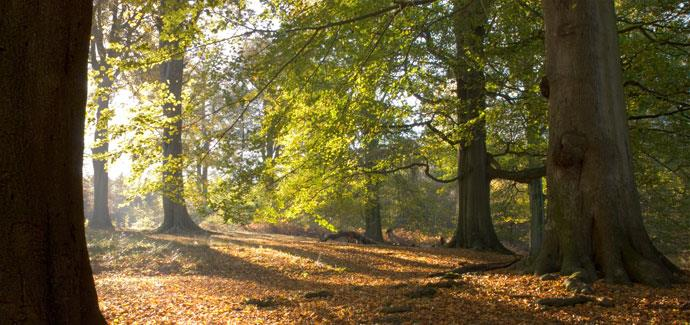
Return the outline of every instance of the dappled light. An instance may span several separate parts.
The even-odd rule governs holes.
[[[156,0],[1,0],[0,5],[0,253],[0,324],[590,324],[687,324],[690,319],[690,10],[687,0]]]
[[[508,319],[518,322],[648,322],[667,323],[687,319],[689,313],[683,306],[690,298],[690,286],[686,285],[672,290],[664,290],[606,284],[600,281],[594,284],[596,296],[610,299],[615,306],[605,307],[590,303],[562,309],[537,305],[538,299],[569,294],[559,281],[546,281],[530,275],[520,275],[513,272],[470,273],[453,280],[428,278],[429,274],[450,269],[458,265],[510,260],[510,257],[467,250],[451,250],[435,248],[365,247],[347,243],[320,243],[315,239],[278,235],[274,236],[243,232],[231,232],[206,238],[193,238],[128,232],[106,233],[98,232],[89,234],[90,250],[102,310],[107,319],[115,323],[145,322],[202,323],[374,323],[378,322],[431,323],[453,323],[455,318],[474,323],[490,323]],[[428,297],[413,298],[409,295],[420,288],[438,288]]]

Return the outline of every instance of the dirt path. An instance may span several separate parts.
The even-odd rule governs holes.
[[[585,322],[606,323],[655,322],[666,323],[690,320],[690,289],[688,285],[667,289],[650,289],[639,286],[614,286],[595,282],[595,291],[598,296],[611,298],[617,306],[608,308],[587,304],[558,309],[542,308],[534,302],[540,298],[567,295],[560,281],[542,281],[535,277],[498,272],[465,275],[446,288],[438,288],[439,281],[426,278],[427,274],[453,268],[459,264],[504,261],[511,257],[460,250],[432,248],[406,248],[383,246],[370,246],[333,242],[322,243],[309,238],[239,232],[205,238],[188,238],[169,236],[155,236],[132,232],[123,232],[112,234],[89,234],[89,244],[102,311],[111,323],[179,323],[190,324],[335,323],[339,324],[402,323],[437,324],[470,323],[532,323]]]

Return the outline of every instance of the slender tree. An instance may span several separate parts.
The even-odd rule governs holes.
[[[85,240],[82,186],[82,162],[85,108],[87,91],[87,63],[92,6],[91,1],[59,0],[36,2],[17,0],[0,1],[0,85],[0,193],[0,212],[0,235],[3,239],[0,252],[0,324],[106,324],[100,313]]]
[[[581,272],[592,280],[599,270],[607,280],[614,282],[639,282],[656,286],[668,286],[679,270],[654,247],[644,227],[638,195],[633,174],[622,80],[616,21],[613,1],[593,0],[566,1],[560,0],[543,0],[546,33],[547,77],[549,84],[549,145],[547,163],[548,199],[548,217],[546,222],[544,243],[535,265],[537,274],[558,271],[564,274]]]
[[[543,235],[545,212],[545,200],[543,190],[543,178],[541,175],[538,177],[530,180],[528,184],[528,189],[530,208],[530,220],[529,243],[529,252],[528,259],[535,259],[540,250],[543,239]],[[538,141],[539,133],[533,126],[527,128],[527,140],[529,144],[533,144]],[[530,157],[530,164],[533,166],[543,164],[533,157]]]
[[[93,167],[94,205],[93,214],[89,222],[89,228],[111,230],[113,227],[109,212],[108,200],[109,186],[109,179],[105,159],[101,156],[108,153],[109,145],[107,134],[107,128],[109,120],[108,112],[114,80],[112,66],[109,61],[114,55],[114,50],[108,46],[115,41],[118,27],[121,23],[117,5],[108,7],[108,3],[101,1],[95,1],[92,29],[92,37],[90,47],[90,61],[91,67],[97,74],[96,104],[94,140],[95,144],[92,150],[93,156],[92,161]],[[105,35],[104,28],[109,12],[112,12],[111,31]]]

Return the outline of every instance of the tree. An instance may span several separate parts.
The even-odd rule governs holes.
[[[549,145],[547,162],[548,212],[542,249],[536,261],[535,270],[538,274],[557,271],[566,274],[581,272],[592,281],[600,270],[608,281],[623,283],[633,281],[656,286],[667,286],[675,279],[678,269],[653,246],[644,226],[633,173],[623,88],[616,22],[613,1],[587,0],[577,1],[543,0],[546,32],[547,78],[549,85]]]
[[[109,177],[106,167],[106,160],[104,156],[108,154],[109,142],[107,131],[109,121],[112,115],[109,106],[112,95],[115,79],[119,73],[113,65],[113,60],[120,54],[113,48],[120,45],[122,26],[128,21],[120,7],[119,3],[99,0],[94,2],[94,12],[92,26],[89,59],[91,67],[95,73],[95,79],[97,86],[94,95],[96,103],[94,141],[92,163],[94,172],[93,179],[93,205],[93,214],[89,221],[89,228],[109,230],[114,229],[111,221],[108,198],[109,188]]]
[[[381,189],[381,177],[377,175],[373,175],[369,174],[364,177],[364,191],[363,208],[365,236],[379,242],[383,242],[381,210],[381,198],[380,193]],[[377,162],[377,155],[379,155],[381,150],[378,139],[373,139],[368,141],[364,146],[362,156],[364,161],[362,165],[369,168],[373,168]]]
[[[529,253],[530,258],[533,258],[537,256],[541,248],[541,244],[543,239],[544,217],[544,205],[543,182],[542,177],[531,180],[528,186],[530,209]]]
[[[109,145],[107,137],[108,111],[113,84],[112,70],[108,58],[113,56],[113,51],[106,48],[106,41],[104,35],[103,22],[107,5],[100,1],[96,1],[92,26],[92,38],[90,46],[90,63],[93,70],[98,74],[97,79],[95,124],[93,156],[92,161],[94,173],[93,177],[94,195],[94,202],[93,214],[89,222],[89,228],[112,230],[113,227],[109,212],[108,203],[109,178],[106,168],[106,162],[102,155],[107,154]],[[113,27],[116,26],[117,14],[113,12]],[[114,29],[109,35],[115,35]],[[111,37],[110,42],[114,41]]]
[[[90,1],[42,1],[39,10],[35,3],[18,0],[0,1],[0,72],[4,77],[0,79],[0,132],[3,136],[0,145],[0,187],[3,193],[0,197],[0,234],[4,240],[0,246],[0,323],[33,323],[106,324],[100,313],[85,240],[81,177],[87,77],[86,73],[92,5]]]
[[[167,121],[164,126],[162,143],[164,160],[164,166],[162,178],[164,221],[157,231],[165,233],[198,233],[204,231],[190,218],[184,199],[183,162],[182,131],[182,93],[184,65],[184,47],[174,33],[178,32],[182,22],[178,18],[185,9],[182,2],[175,0],[162,0],[160,10],[163,17],[169,14],[169,19],[162,19],[160,30],[160,35],[159,47],[164,50],[170,55],[170,59],[162,63],[160,67],[160,81],[164,86],[166,95],[162,110]]]
[[[486,146],[486,131],[484,118],[482,114],[486,106],[485,77],[483,71],[484,67],[481,63],[484,59],[483,50],[488,19],[485,5],[482,1],[472,0],[469,4],[459,1],[454,1],[453,29],[456,45],[456,60],[453,68],[456,81],[456,95],[460,103],[456,114],[459,127],[469,127],[469,137],[460,142],[458,150],[458,222],[456,231],[450,245],[456,247],[497,250],[495,251],[508,251],[499,241],[492,223],[489,200],[490,192],[490,179],[488,175],[488,158]]]

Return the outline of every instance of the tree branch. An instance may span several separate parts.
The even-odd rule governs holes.
[[[546,167],[544,166],[517,171],[510,171],[498,169],[489,166],[487,171],[490,179],[502,179],[509,180],[521,183],[528,183],[534,179],[540,178],[546,176]]]
[[[442,183],[451,183],[459,180],[460,176],[459,175],[453,178],[449,179],[442,179],[435,176],[431,174],[429,164],[424,162],[417,162],[406,165],[397,167],[391,169],[383,170],[373,170],[367,171],[367,173],[380,174],[385,175],[394,173],[403,170],[419,167],[423,168],[424,174],[429,178],[437,182]]]

